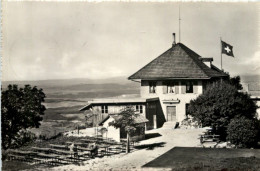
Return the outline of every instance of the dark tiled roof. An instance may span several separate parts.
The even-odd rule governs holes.
[[[181,43],[179,43],[169,49],[161,55],[146,65],[134,74],[127,79],[160,79],[183,78],[204,79],[208,79],[214,77],[223,77],[227,76],[227,75],[214,66],[214,69],[210,68],[199,59],[201,56],[196,53]]]

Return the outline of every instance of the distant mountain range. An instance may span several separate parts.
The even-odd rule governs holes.
[[[53,87],[64,87],[78,85],[94,84],[122,84],[120,85],[129,84],[137,84],[134,82],[129,80],[125,77],[111,77],[113,78],[99,79],[94,79],[82,78],[64,79],[46,80],[42,80],[24,81],[3,81],[2,84],[3,88],[10,84],[24,85],[29,84],[33,86],[42,87],[40,88]]]
[[[103,79],[94,79],[82,78],[66,79],[46,80],[25,81],[4,81],[2,82],[2,86],[5,87],[9,84],[15,84],[22,85],[29,84],[33,86],[37,86],[42,88],[49,87],[65,87],[72,86],[72,87],[76,85],[79,86],[84,86],[87,84],[91,84],[95,85],[100,84],[110,84],[111,86],[114,84],[118,84],[123,85],[127,84],[128,85],[138,85],[140,84],[127,79],[127,77],[122,77],[124,76],[120,77],[115,77]],[[260,75],[241,75],[241,82],[246,83],[260,83]]]
[[[240,76],[241,78],[241,82],[244,83],[259,83],[260,85],[260,75],[242,75]]]

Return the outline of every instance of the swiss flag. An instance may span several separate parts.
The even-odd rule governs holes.
[[[223,41],[221,41],[222,47],[222,53],[228,55],[229,56],[233,56],[234,58],[233,50],[233,46],[232,46],[229,44]]]

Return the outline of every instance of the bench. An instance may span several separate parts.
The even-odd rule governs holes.
[[[26,160],[24,156],[17,155],[13,154],[8,154],[9,160],[16,160],[25,161]]]
[[[200,135],[200,143],[203,144],[205,142],[214,142],[219,141],[219,137],[221,136],[218,135]]]

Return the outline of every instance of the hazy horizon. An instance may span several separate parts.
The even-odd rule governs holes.
[[[115,76],[117,77],[113,77],[99,78],[82,78],[84,77],[80,78],[62,78],[58,79],[60,78],[54,79],[47,79],[31,80],[11,80],[3,81],[2,79],[2,82],[26,82],[43,81],[52,81],[61,80],[59,81],[68,80],[90,80],[95,81],[95,80],[99,81],[112,79],[111,80],[125,79],[124,80],[132,82],[132,80],[128,80],[128,76]],[[260,79],[260,74],[245,74],[243,75],[232,75],[235,76],[240,76],[241,78],[241,81],[243,81],[242,79],[244,79],[246,77],[256,77]]]
[[[178,24],[179,4],[181,9],[181,42],[203,57],[214,57],[213,64],[220,68],[220,38],[233,46],[235,58],[230,57],[223,54],[223,69],[229,72],[231,76],[238,75],[260,75],[259,22],[259,16],[258,3],[248,2],[231,3],[195,2],[178,3],[174,2],[161,3],[111,2],[96,3],[84,2],[8,2],[4,1],[3,6],[3,38],[2,81],[11,81],[73,79],[105,79],[113,77],[128,77],[170,48],[173,40],[171,33],[175,32],[177,36],[176,41],[179,40]]]

